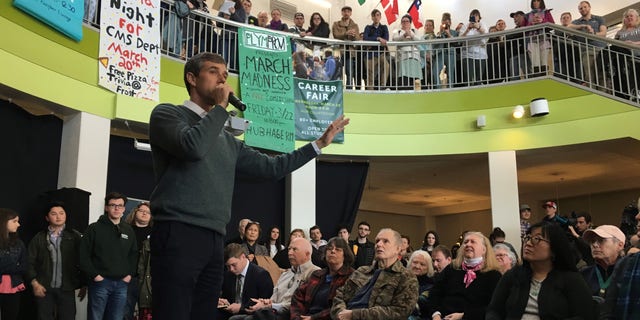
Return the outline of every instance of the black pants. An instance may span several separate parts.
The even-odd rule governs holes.
[[[215,316],[217,304],[222,285],[224,263],[223,258],[223,252],[224,240],[221,234],[211,230],[178,222],[168,221],[155,221],[151,235],[151,267],[153,298],[152,307],[154,320],[184,320],[191,319],[196,320],[211,319]]]
[[[18,318],[20,303],[22,292],[11,294],[0,294],[0,312],[2,320],[17,320]]]
[[[74,320],[76,312],[75,297],[75,291],[72,290],[68,291],[64,291],[60,289],[49,288],[44,298],[35,297],[39,320],[52,320],[56,319],[61,320]]]

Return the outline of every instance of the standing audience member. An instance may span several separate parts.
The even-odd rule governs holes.
[[[508,271],[517,265],[518,260],[515,254],[508,246],[503,243],[496,243],[493,247],[498,264],[500,273],[504,275]]]
[[[337,236],[343,239],[349,243],[350,241],[350,229],[348,226],[344,225],[339,225],[338,228]]]
[[[355,262],[354,267],[358,268],[362,266],[369,265],[373,262],[375,254],[375,248],[374,243],[368,240],[368,236],[371,232],[369,223],[365,221],[361,221],[358,225],[358,235],[356,239],[350,242],[351,247],[353,250],[355,257]]]
[[[327,267],[313,272],[305,282],[301,284],[292,297],[291,310],[291,320],[311,319],[322,320],[330,320],[330,313],[333,300],[336,294],[337,289],[343,286],[354,270],[351,266],[353,264],[354,256],[349,247],[348,242],[338,236],[330,239],[326,247],[325,263]]]
[[[287,31],[288,27],[286,23],[282,22],[281,18],[282,14],[280,10],[278,9],[274,9],[271,11],[271,15],[272,19],[269,23],[268,28],[272,30],[279,31]]]
[[[269,250],[264,246],[258,243],[258,239],[260,238],[261,232],[260,224],[256,222],[252,221],[247,223],[245,227],[244,240],[242,244],[244,249],[244,253],[250,262],[256,263],[255,256],[269,256]]]
[[[510,67],[509,78],[512,81],[523,79],[527,76],[530,71],[529,69],[530,64],[529,57],[526,52],[526,44],[524,34],[521,32],[517,32],[506,36],[508,44],[507,49],[507,53],[509,60]],[[525,27],[527,22],[523,11],[511,12],[510,17],[513,19],[516,29],[523,27]]]
[[[577,59],[580,55],[580,49],[574,41],[574,37],[562,31],[556,30],[553,47],[554,62],[556,63],[555,68],[556,72],[560,73],[555,75],[567,78],[572,81],[576,81],[578,79],[582,79],[582,69]],[[572,20],[573,20],[570,12],[563,12],[561,15],[561,25],[565,27],[570,27]]]
[[[244,251],[246,249],[241,245],[233,243],[227,246],[224,251],[225,266],[229,269],[224,273],[223,280],[222,292],[218,302],[218,308],[220,311],[220,317],[226,319],[233,315],[242,314],[246,314],[246,309],[253,304],[250,298],[269,298],[273,290],[273,283],[270,275],[266,270],[259,266],[250,262]]]
[[[252,4],[251,0],[244,0],[243,2],[244,12],[245,10],[246,19],[245,23],[250,25],[259,26],[258,19],[257,17],[251,15]]]
[[[488,57],[486,48],[486,44],[489,38],[483,37],[483,38],[465,41],[466,46],[462,51],[462,67],[463,81],[468,85],[477,85],[481,83],[486,79],[487,61]],[[469,23],[464,25],[460,31],[460,36],[463,37],[481,35],[488,32],[488,27],[482,22],[480,13],[478,9],[474,9],[470,12]]]
[[[23,275],[27,270],[28,265],[27,250],[24,243],[18,237],[17,231],[20,226],[18,213],[10,209],[4,208],[0,208],[0,276],[0,316],[2,320],[17,320],[20,307],[20,300],[22,293],[26,288],[23,279]]]
[[[300,285],[308,279],[311,273],[320,269],[311,262],[311,255],[312,247],[309,241],[303,238],[298,237],[292,239],[288,248],[288,252],[291,268],[282,274],[275,286],[271,298],[267,299],[252,298],[251,300],[256,303],[247,309],[248,314],[259,314],[258,319],[290,319],[290,309],[293,295]],[[242,316],[236,317],[234,315],[233,320],[242,319],[255,319],[251,316],[243,317]]]
[[[596,86],[604,84],[603,70],[596,70],[596,58],[602,49],[606,46],[606,42],[584,39],[586,38],[575,38],[581,45],[581,58],[579,61],[583,68],[583,75],[585,83],[590,83]],[[578,8],[581,17],[573,21],[568,27],[590,34],[601,37],[606,38],[607,26],[603,17],[591,14],[591,4],[587,1],[580,1]]]
[[[232,90],[226,82],[228,74],[225,60],[219,54],[203,53],[187,61],[184,71],[184,79],[190,98],[182,105],[160,104],[152,111],[149,126],[149,132],[157,184],[151,196],[151,203],[154,214],[154,226],[151,238],[151,260],[154,320],[205,319],[215,313],[216,305],[210,301],[217,301],[221,289],[224,264],[223,257],[223,241],[230,215],[234,181],[236,172],[259,178],[278,179],[298,168],[317,156],[322,148],[330,144],[334,137],[348,122],[342,116],[328,127],[328,131],[319,139],[292,152],[272,157],[261,153],[247,146],[224,129],[224,124],[228,119],[228,98]]]
[[[416,45],[398,45],[396,55],[396,59],[397,65],[396,70],[398,79],[397,81],[399,88],[397,89],[412,90],[415,80],[422,80],[422,67],[420,61],[420,52]],[[392,41],[418,41],[420,38],[415,30],[411,28],[412,24],[412,18],[408,13],[401,18],[401,29],[393,33]]]
[[[358,24],[351,19],[352,12],[352,8],[348,6],[341,7],[341,19],[333,23],[332,28],[332,34],[335,39],[346,41],[353,41],[360,40],[360,30]],[[345,69],[345,74],[347,79],[346,84],[347,87],[352,86],[354,77],[356,81],[356,88],[359,84],[358,82],[360,78],[358,74],[363,71],[357,69],[356,64],[357,56],[356,49],[352,46],[347,46],[343,54],[343,65]]]
[[[576,269],[570,246],[565,233],[558,225],[542,222],[532,226],[524,239],[523,264],[506,273],[500,281],[487,310],[486,320],[521,319],[596,319],[592,302],[588,287]]]
[[[612,46],[612,49],[619,53],[627,54],[627,56],[617,55],[613,57],[618,57],[617,61],[613,60],[613,65],[618,69],[613,78],[613,84],[617,95],[628,98],[640,98],[640,92],[637,90],[640,85],[640,61],[635,51],[632,55],[629,49],[616,46]],[[623,26],[616,34],[614,38],[636,47],[640,46],[640,21],[637,9],[627,9],[623,16]]]
[[[592,256],[596,264],[583,268],[580,272],[588,285],[592,296],[599,297],[598,301],[603,302],[607,290],[611,283],[612,275],[617,264],[623,257],[625,242],[626,238],[624,234],[618,227],[611,225],[603,225],[594,229],[590,229],[585,232],[583,236],[586,242],[590,245]]]
[[[531,217],[531,209],[529,205],[527,204],[523,204],[521,205],[520,206],[520,229],[521,233],[520,237],[522,240],[527,233],[527,232],[531,225],[530,221],[529,221]]]
[[[397,231],[386,228],[381,230],[376,237],[375,247],[376,257],[375,263],[358,268],[344,285],[338,289],[331,310],[332,319],[346,320],[355,319],[406,319],[411,313],[417,301],[418,295],[418,282],[415,276],[402,266],[398,258],[401,241],[401,236]]]
[[[456,49],[451,41],[446,43],[433,45],[434,52],[432,58],[432,64],[431,74],[433,78],[433,83],[438,85],[437,88],[451,87],[457,80],[455,73]],[[459,36],[458,30],[452,29],[452,21],[451,14],[445,11],[442,15],[440,28],[436,38],[441,39],[450,39]]]
[[[372,24],[366,26],[363,35],[363,40],[368,41],[375,41],[380,43],[380,45],[369,47],[367,53],[367,62],[366,66],[367,70],[367,90],[372,90],[376,84],[379,88],[383,88],[387,86],[389,74],[389,66],[386,53],[387,51],[387,42],[389,39],[389,34],[388,27],[380,22],[381,20],[381,11],[375,8],[371,13]]]
[[[151,233],[152,223],[152,218],[150,210],[150,206],[148,202],[140,202],[129,214],[125,220],[133,229],[138,250],[138,261],[136,265],[137,267],[140,263],[140,259],[144,248],[143,242],[148,239]],[[125,320],[132,320],[134,317],[135,307],[139,300],[140,282],[139,277],[145,275],[140,275],[136,272],[129,283],[127,294],[127,302],[125,312]]]
[[[594,264],[591,247],[583,237],[583,236],[587,230],[592,229],[592,219],[590,214],[586,212],[579,212],[576,216],[575,228],[570,223],[567,227],[570,233],[575,237],[574,244],[584,262],[585,263],[590,266]]]
[[[168,2],[160,2],[162,17],[162,32],[161,36],[162,40],[162,48],[167,50],[167,54],[175,58],[180,58],[182,53],[183,40],[183,20],[178,17],[175,11]]]
[[[261,27],[265,28],[269,28],[269,14],[265,11],[260,11],[258,14],[257,18],[258,20],[258,26]]]
[[[487,45],[488,65],[488,79],[490,83],[498,83],[504,81],[507,76],[507,66],[508,62],[506,54],[506,36],[497,36],[495,37],[489,38]],[[506,30],[506,22],[501,19],[497,20],[494,30],[490,28],[490,32],[498,32]]]
[[[324,38],[328,38],[330,32],[328,23],[324,19],[318,12],[314,12],[310,19],[310,24],[307,30],[300,36],[311,36]]]
[[[450,265],[452,259],[451,252],[446,246],[442,245],[437,245],[433,250],[431,254],[435,271],[437,273],[442,273],[445,268]]]
[[[300,35],[301,36],[306,35],[306,30],[304,27],[305,17],[304,19],[304,14],[300,12],[298,12],[294,14],[294,24],[293,26],[289,28],[289,32]]]
[[[542,75],[546,74],[548,64],[549,54],[551,50],[551,43],[547,35],[540,30],[529,32],[528,45],[528,50],[533,71],[535,73]],[[555,22],[551,13],[551,9],[547,9],[544,0],[531,0],[531,11],[525,15],[525,19],[527,22],[527,26],[537,25],[544,23],[555,23]]]
[[[440,244],[439,241],[439,237],[436,231],[432,230],[430,230],[425,234],[422,246],[422,250],[426,251],[431,254],[435,247],[436,247]]]
[[[128,197],[116,192],[106,194],[105,201],[104,214],[95,222],[89,225],[82,238],[80,248],[80,267],[89,280],[88,290],[89,294],[87,309],[89,320],[112,319],[110,320],[123,319],[127,298],[127,286],[136,272],[138,255],[136,244],[135,234],[129,224],[121,220]]]
[[[447,319],[457,320],[462,319],[479,320],[483,319],[495,288],[501,276],[495,255],[488,239],[480,232],[469,231],[465,233],[461,245],[460,252],[449,268],[445,268],[441,273],[430,293],[429,302],[434,320]]]
[[[431,74],[432,68],[433,49],[433,45],[427,43],[421,46],[421,63],[423,68],[424,80],[424,85],[431,87],[434,85],[435,81],[434,77],[438,74],[433,75]],[[424,26],[424,31],[422,39],[427,40],[431,40],[436,39],[435,28],[435,23],[433,19],[426,19]]]
[[[29,267],[26,274],[32,286],[38,312],[38,320],[51,320],[55,319],[66,320],[75,320],[76,311],[75,290],[82,287],[82,280],[79,267],[79,249],[82,235],[76,230],[66,227],[67,213],[63,203],[59,202],[53,202],[47,206],[45,213],[45,219],[48,223],[46,230],[41,231],[35,235],[29,244],[28,250],[29,256]],[[78,295],[82,300],[86,294],[86,288],[82,288]]]
[[[408,268],[411,273],[417,277],[419,288],[418,295],[418,301],[416,307],[412,312],[411,319],[422,319],[430,317],[429,311],[428,300],[430,291],[433,286],[435,281],[434,278],[435,272],[431,256],[425,250],[417,250],[412,253],[409,259]]]

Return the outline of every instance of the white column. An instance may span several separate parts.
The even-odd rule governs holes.
[[[499,152],[489,152],[488,157],[489,163],[490,185],[492,220],[493,227],[500,227],[506,234],[506,241],[512,244],[516,249],[520,248],[519,200],[517,172],[516,157],[515,151],[501,151]]]
[[[95,222],[104,211],[104,197],[106,192],[109,149],[110,119],[100,117],[84,112],[79,112],[65,118],[63,127],[58,182],[58,188],[69,187],[75,187],[90,192],[89,223]]]
[[[316,224],[315,218],[316,212],[316,160],[311,160],[302,167],[290,174],[287,180],[287,197],[285,223],[285,229],[288,228],[287,233],[296,228],[300,228],[304,230],[308,238],[308,231],[310,227]]]

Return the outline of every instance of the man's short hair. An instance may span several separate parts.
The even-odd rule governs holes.
[[[302,12],[298,12],[294,14],[294,18],[300,17],[304,18],[304,14]]]
[[[587,224],[592,222],[592,218],[590,214],[587,212],[579,212],[576,216],[576,218],[584,217]]]
[[[349,6],[344,6],[341,8],[341,12],[344,11],[349,10],[347,11],[352,11],[352,8]]]
[[[292,234],[297,232],[302,234],[304,239],[306,239],[306,233],[304,232],[305,231],[299,228],[297,228],[290,231],[292,232],[289,233],[290,237]]]
[[[437,245],[432,251],[432,255],[436,252],[441,252],[445,257],[446,258],[451,258],[451,252],[449,248],[447,246],[443,245]]]
[[[68,218],[69,213],[68,215],[64,202],[60,201],[53,201],[49,203],[48,203],[46,207],[45,206],[44,215],[45,217],[49,215],[48,214],[53,207],[61,207],[65,212]]]
[[[309,229],[309,233],[310,232],[317,229],[319,230],[320,228],[319,226],[315,225],[313,226]]]
[[[391,232],[395,241],[395,244],[399,246],[402,244],[402,238],[401,234],[397,231],[390,228],[383,228],[377,233],[379,234],[383,232]]]
[[[376,9],[373,9],[371,13],[371,16],[375,16],[377,14],[381,14],[380,10]]]
[[[108,205],[110,200],[117,199],[123,199],[125,206],[128,200],[127,198],[124,194],[117,192],[109,192],[105,197],[105,206],[107,206]]]
[[[369,223],[365,221],[362,221],[358,223],[358,227],[362,226],[360,225],[365,225],[371,229],[371,227]]]
[[[236,243],[232,243],[228,245],[227,245],[224,250],[224,260],[225,264],[230,258],[239,258],[243,255],[245,254],[243,247],[243,245]]]
[[[220,55],[215,53],[206,52],[202,52],[197,54],[188,60],[185,65],[183,75],[185,86],[189,94],[191,94],[191,86],[187,79],[187,74],[190,73],[194,74],[197,78],[205,61],[209,61],[214,63],[226,65],[224,58]]]

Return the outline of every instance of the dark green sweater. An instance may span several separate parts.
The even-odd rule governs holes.
[[[224,124],[228,117],[226,110],[218,105],[203,118],[183,106],[160,104],[151,113],[149,133],[156,179],[156,186],[150,198],[151,208],[155,221],[176,221],[209,229],[224,235],[226,225],[230,219],[231,205],[236,171],[260,178],[278,179],[300,167],[318,155],[310,143],[291,153],[271,157],[254,150],[224,130]]]
[[[83,273],[88,277],[90,281],[98,275],[107,278],[112,278],[116,279],[123,278],[128,275],[136,275],[137,259],[138,254],[135,235],[130,225],[123,221],[116,225],[105,215],[100,216],[98,221],[89,225],[81,241],[80,250],[80,267]]]

